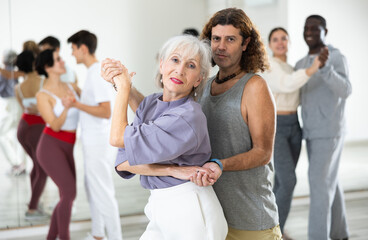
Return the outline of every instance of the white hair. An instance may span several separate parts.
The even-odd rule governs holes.
[[[15,65],[16,57],[17,59],[17,54],[14,50],[8,49],[3,52],[3,62],[5,66],[10,66]]]
[[[183,55],[190,58],[195,57],[199,55],[200,59],[199,63],[200,67],[200,71],[202,76],[202,80],[199,86],[194,90],[190,93],[194,97],[200,94],[208,78],[211,66],[211,62],[212,58],[210,45],[208,40],[200,40],[194,36],[188,35],[181,35],[170,38],[162,47],[159,53],[159,61],[165,62],[170,55],[174,52],[179,49],[183,52]],[[162,75],[159,68],[158,68],[155,80],[156,84],[161,88],[163,88]]]

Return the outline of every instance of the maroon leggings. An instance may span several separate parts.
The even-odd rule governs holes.
[[[57,138],[60,132],[57,133],[53,132],[53,136],[44,132],[53,131],[46,127],[40,138],[37,150],[37,156],[41,166],[47,174],[56,184],[59,190],[60,200],[54,209],[51,219],[47,240],[53,240],[57,238],[64,240],[70,240],[69,226],[71,218],[71,211],[73,202],[76,196],[76,177],[73,151],[74,143],[70,143]]]
[[[37,209],[39,200],[42,193],[44,189],[47,177],[46,173],[44,171],[41,167],[37,159],[36,154],[37,145],[43,129],[44,129],[45,125],[44,123],[36,123],[28,122],[28,124],[24,118],[22,118],[19,123],[17,133],[17,137],[20,143],[23,147],[32,160],[33,162],[33,167],[30,174],[31,190],[31,198],[29,204],[29,209],[33,210]]]

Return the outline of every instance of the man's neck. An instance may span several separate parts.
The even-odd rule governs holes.
[[[320,53],[321,49],[327,45],[323,44],[320,44],[322,45],[319,45],[313,48],[309,48],[309,50],[308,54],[316,54]]]
[[[88,68],[95,63],[98,62],[97,57],[96,59],[95,55],[88,55],[83,63],[84,63],[84,65]]]
[[[226,68],[219,68],[219,78],[222,79],[232,74],[239,72],[241,69],[242,68],[238,65],[236,66],[234,66]]]

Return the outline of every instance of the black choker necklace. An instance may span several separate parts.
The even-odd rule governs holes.
[[[216,83],[221,84],[235,77],[241,73],[242,71],[243,70],[239,70],[239,71],[230,75],[225,77],[226,78],[220,79],[219,78],[219,71],[217,74],[215,80]]]

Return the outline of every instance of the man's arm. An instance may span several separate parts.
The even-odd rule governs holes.
[[[26,74],[24,72],[20,71],[9,71],[5,69],[0,68],[0,74],[4,76],[7,79],[15,79],[21,77],[22,77]]]
[[[249,128],[253,146],[251,150],[247,152],[241,153],[225,159],[220,159],[223,165],[224,171],[233,171],[250,169],[265,165],[269,163],[272,155],[275,132],[275,106],[270,92],[264,79],[258,76],[254,76],[249,80],[244,89],[241,106],[242,115]]]
[[[74,100],[69,103],[71,106],[76,108],[87,113],[96,117],[104,118],[109,119],[111,115],[110,101],[102,102],[100,102],[97,106],[93,106],[84,104],[79,101],[75,101],[75,98],[74,94],[72,91],[68,91],[69,99],[74,99]],[[79,97],[81,94],[81,89],[74,83],[70,84],[72,85],[74,90],[77,94]]]
[[[78,101],[72,105],[72,106],[78,109],[96,117],[104,118],[109,119],[111,115],[111,113],[110,102],[102,102],[97,105],[99,106],[92,106],[84,104]]]
[[[228,158],[220,160],[223,165],[223,171],[235,171],[251,169],[268,164],[270,161],[273,150],[274,137],[275,133],[275,105],[271,96],[271,93],[264,79],[258,76],[254,76],[249,80],[244,89],[241,104],[241,112],[244,120],[249,128],[253,146],[250,151],[238,154]],[[204,168],[211,169],[214,176],[213,180],[217,180],[221,175],[222,172],[219,166],[213,162],[208,162],[203,166]],[[205,186],[212,185],[199,173],[190,180],[200,186]]]
[[[348,67],[345,56],[339,55],[334,58],[336,59],[331,59],[327,61],[325,66],[316,73],[319,74],[320,78],[323,79],[332,91],[338,96],[345,99],[351,94],[352,90],[351,84],[349,80],[348,73]]]

